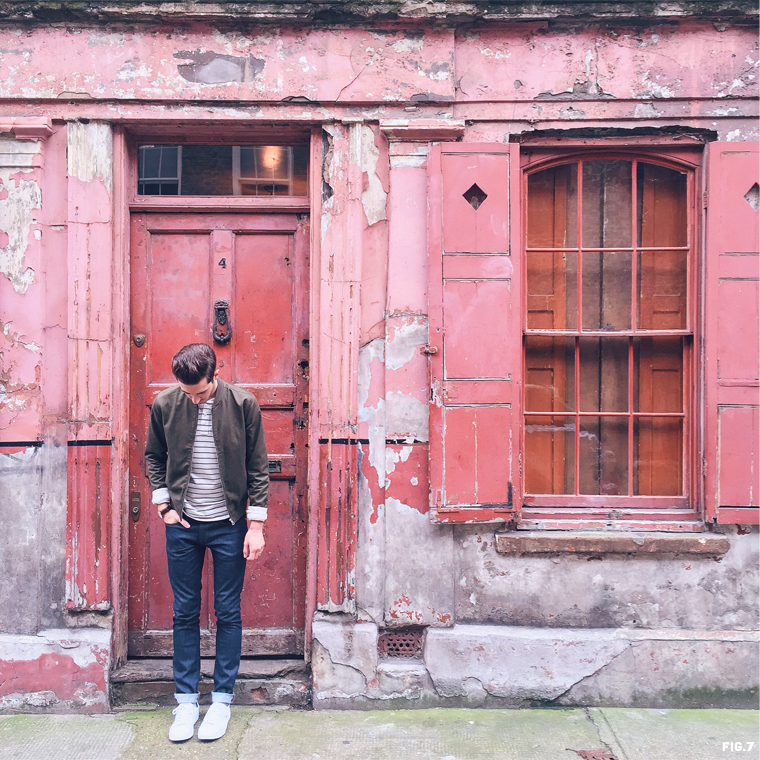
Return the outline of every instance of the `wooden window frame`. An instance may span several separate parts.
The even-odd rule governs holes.
[[[189,129],[173,125],[142,126],[138,124],[130,127],[126,144],[126,163],[128,170],[125,178],[127,202],[130,209],[150,212],[171,211],[188,211],[211,212],[222,210],[233,212],[309,212],[312,204],[314,161],[314,130],[311,126],[263,125],[248,127],[233,125],[220,130],[218,126],[196,125]],[[233,146],[242,144],[301,145],[310,146],[306,185],[307,196],[155,196],[137,195],[138,146],[145,143],[181,145],[200,144]],[[317,168],[317,178],[321,169]]]
[[[684,356],[684,494],[680,496],[545,495],[521,493],[522,508],[519,527],[527,529],[547,529],[567,527],[646,527],[671,530],[693,530],[702,523],[701,506],[703,501],[700,479],[699,391],[700,363],[697,348],[700,344],[699,315],[702,304],[699,273],[702,257],[701,205],[698,201],[701,184],[702,146],[684,146],[675,142],[663,144],[644,137],[640,143],[634,140],[585,140],[572,143],[558,139],[521,146],[521,229],[527,231],[527,203],[528,177],[537,171],[580,160],[605,159],[637,160],[687,172],[687,240],[688,244],[687,285],[687,330],[639,331],[633,322],[631,331],[597,333],[608,337],[619,335],[685,335]],[[595,336],[594,331],[563,331],[527,330],[527,239],[524,231],[520,238],[520,253],[526,263],[521,284],[523,292],[522,325],[523,342],[526,335]],[[525,457],[525,424],[521,428],[520,450]],[[525,379],[525,353],[523,348],[521,372]],[[634,238],[631,248],[634,252],[639,248]],[[553,416],[576,416],[577,412]],[[624,416],[634,415],[630,408]]]

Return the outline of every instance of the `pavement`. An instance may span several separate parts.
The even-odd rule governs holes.
[[[760,759],[759,713],[754,711],[710,709],[700,710],[620,708],[588,708],[504,710],[428,709],[391,711],[310,711],[234,706],[227,734],[216,742],[202,743],[194,739],[175,746],[166,737],[172,717],[170,708],[143,709],[104,715],[39,715],[21,714],[0,716],[0,760],[266,760],[578,760],[697,760]]]

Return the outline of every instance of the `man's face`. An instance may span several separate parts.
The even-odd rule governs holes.
[[[217,376],[219,373],[219,369],[217,369],[211,381],[203,379],[198,383],[193,385],[188,385],[181,382],[179,384],[181,389],[190,400],[196,405],[207,401],[214,396],[217,388]]]

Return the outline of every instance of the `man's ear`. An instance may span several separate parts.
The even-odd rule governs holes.
[[[216,378],[220,374],[221,368],[217,368],[214,373],[214,377]]]

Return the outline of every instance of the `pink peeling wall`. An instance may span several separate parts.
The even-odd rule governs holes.
[[[124,273],[115,236],[121,209],[115,199],[111,124],[150,131],[152,125],[207,123],[264,128],[286,122],[323,125],[326,150],[314,188],[323,182],[315,244],[311,348],[315,355],[313,452],[357,478],[358,530],[355,565],[317,601],[321,610],[350,612],[383,625],[450,625],[454,617],[453,568],[456,551],[450,528],[431,525],[428,516],[427,357],[427,144],[448,130],[448,138],[503,143],[516,133],[540,129],[679,126],[712,130],[725,140],[747,140],[757,135],[758,45],[754,29],[683,20],[639,28],[560,30],[543,22],[456,28],[263,30],[229,32],[198,24],[179,31],[136,27],[130,31],[56,26],[0,30],[0,132],[16,154],[0,167],[0,375],[6,394],[0,401],[0,441],[107,442],[118,432],[120,419],[114,408],[123,394],[114,345],[120,346],[113,296]],[[86,476],[90,460],[71,456],[69,495],[46,518],[55,520],[54,557],[43,560],[59,567],[56,591],[35,596],[35,610],[56,601],[78,611],[108,611],[116,595],[118,556],[111,553],[109,510],[120,508],[121,482],[98,498]],[[68,620],[60,609],[2,623],[2,631],[28,634]],[[39,529],[23,562],[39,567],[43,529]],[[31,122],[44,123],[34,140],[20,139]],[[110,462],[111,449],[95,447],[93,461]],[[67,549],[69,587],[63,589],[63,548]],[[0,601],[12,598],[13,588],[0,586]],[[346,439],[356,444],[354,451],[331,442]]]
[[[2,30],[0,42],[6,51],[0,64],[0,95],[16,113],[21,102],[25,113],[69,115],[87,113],[89,118],[115,119],[156,118],[152,105],[183,103],[183,109],[168,108],[159,115],[166,120],[195,118],[323,120],[348,115],[376,118],[410,115],[403,110],[413,104],[422,113],[470,119],[490,140],[540,125],[563,127],[580,123],[609,126],[621,122],[676,124],[713,128],[727,140],[741,122],[756,115],[758,45],[754,28],[716,27],[710,22],[682,21],[636,28],[551,30],[545,22],[452,29],[347,29],[296,31],[285,29],[233,33],[202,26],[191,27],[179,34],[153,30],[121,32],[53,27],[22,32]]]

